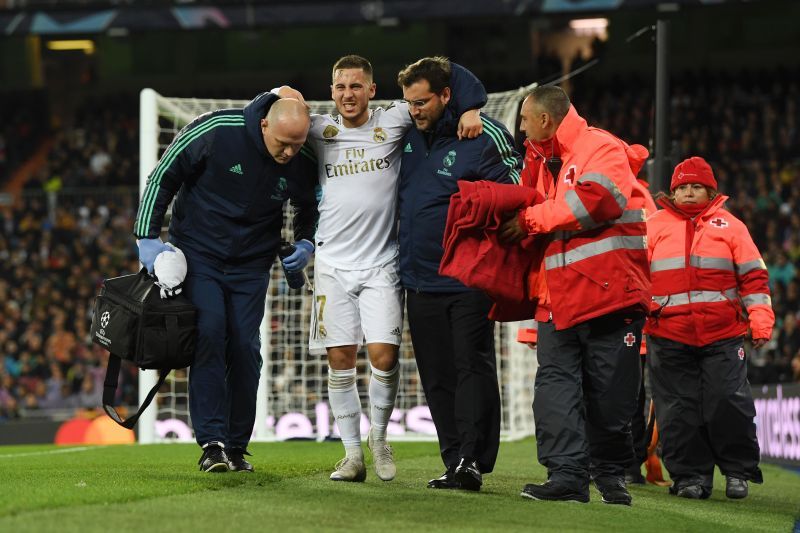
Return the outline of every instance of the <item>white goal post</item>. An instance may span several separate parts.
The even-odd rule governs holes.
[[[278,261],[272,268],[261,334],[263,360],[257,400],[257,410],[253,441],[283,440],[295,438],[323,440],[338,437],[327,402],[327,362],[324,356],[309,355],[308,337],[312,298],[305,288],[297,291],[288,289]],[[515,341],[519,323],[497,323],[495,329],[498,377],[502,402],[501,437],[506,440],[523,438],[534,433],[532,410],[533,384],[537,366],[535,352]],[[160,156],[180,129],[198,115],[221,108],[243,107],[248,101],[165,97],[150,89],[143,89],[140,95],[140,197],[144,190],[147,178]],[[188,405],[187,371],[175,371],[170,376],[151,407],[142,414],[138,426],[138,440],[142,443],[173,441],[193,441]],[[422,440],[436,438],[419,379],[408,330],[406,323],[400,352],[401,382],[395,409],[388,430],[392,440]],[[519,106],[523,97],[532,86],[491,94],[482,112],[504,123],[511,133],[515,131]],[[358,360],[358,381],[363,413],[368,413],[367,387],[369,368],[366,356],[360,352]],[[157,371],[142,369],[139,373],[139,396],[141,401],[156,382]],[[308,101],[313,113],[327,113],[335,111],[332,101]],[[286,209],[283,237],[291,241],[291,217]],[[362,435],[366,435],[368,424],[367,415],[362,413]],[[372,107],[385,106],[391,101],[372,100]],[[312,280],[313,262],[307,270]]]

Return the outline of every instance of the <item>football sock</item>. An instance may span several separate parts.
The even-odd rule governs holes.
[[[360,424],[361,418],[361,406],[356,385],[356,369],[336,370],[328,367],[328,391],[331,410],[348,457],[352,456],[363,457],[361,446]]]
[[[400,375],[399,370],[399,361],[392,370],[384,371],[380,370],[371,365],[371,375],[369,386],[370,413],[372,432],[372,436],[374,440],[385,440],[387,426],[395,404],[395,400],[398,392]]]

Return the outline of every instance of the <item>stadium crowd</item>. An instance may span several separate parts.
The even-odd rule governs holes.
[[[54,143],[47,161],[23,195],[0,209],[0,420],[45,409],[99,406],[107,352],[92,344],[88,336],[93,298],[104,278],[138,271],[136,248],[131,232],[135,216],[137,172],[137,127],[134,101],[106,101],[102,113],[78,112],[68,126],[51,133]],[[721,188],[731,196],[727,207],[747,225],[768,266],[776,324],[773,340],[752,355],[749,366],[750,383],[800,382],[800,144],[800,71],[777,70],[768,72],[720,73],[687,73],[673,77],[671,125],[676,162],[688,155],[701,155],[712,164]],[[652,129],[652,87],[621,79],[603,86],[574,83],[573,100],[590,122],[613,131],[623,139],[647,145]],[[38,105],[2,111],[4,128],[0,131],[0,185],[6,182],[16,166],[24,162],[42,137]],[[134,405],[137,397],[135,369],[126,364],[118,403]]]
[[[135,245],[130,236],[136,205],[136,124],[124,107],[111,102],[101,114],[77,113],[73,126],[53,131],[54,141],[45,165],[26,184],[26,189],[11,203],[0,207],[0,355],[0,419],[15,417],[42,409],[97,408],[101,402],[107,352],[90,342],[88,333],[94,296],[104,278],[138,270]],[[119,393],[121,403],[131,405],[137,402],[136,370],[127,369]],[[11,172],[11,167],[0,174],[0,182],[6,181]],[[34,114],[21,111],[14,116],[34,118]],[[25,158],[17,155],[7,159],[19,163]],[[22,124],[17,128],[26,132],[34,127]]]

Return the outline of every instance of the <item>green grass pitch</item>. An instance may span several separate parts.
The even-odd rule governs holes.
[[[751,485],[750,497],[737,502],[724,498],[724,478],[718,475],[713,496],[708,501],[691,501],[667,495],[667,489],[649,485],[632,487],[633,507],[603,505],[597,492],[592,488],[590,504],[539,502],[521,498],[518,493],[526,482],[542,482],[546,471],[537,463],[533,439],[502,444],[495,473],[486,476],[481,493],[427,490],[425,482],[443,471],[435,442],[394,444],[399,476],[392,482],[381,482],[370,468],[366,483],[333,483],[327,477],[342,451],[339,443],[293,442],[251,444],[256,473],[205,474],[197,471],[198,446],[179,444],[66,448],[51,446],[0,447],[0,532],[42,531],[120,533],[126,531],[212,532],[349,530],[354,531],[720,531],[792,531],[800,514],[800,474],[763,464],[765,485]]]

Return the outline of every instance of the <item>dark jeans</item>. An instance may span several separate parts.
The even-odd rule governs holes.
[[[477,460],[480,470],[485,473],[492,471],[498,454],[501,413],[494,344],[494,323],[487,318],[492,302],[480,291],[468,291],[457,293],[419,293],[407,291],[406,299],[411,338],[421,380],[438,436],[441,454],[445,467],[454,467],[462,456]]]
[[[676,486],[699,483],[711,488],[715,463],[724,475],[760,482],[762,478],[758,465],[760,454],[754,421],[755,409],[746,374],[747,370],[742,337],[721,340],[702,347],[695,347],[664,338],[650,337],[649,367],[664,463]]]
[[[641,313],[616,313],[596,318],[557,332],[551,322],[539,324],[538,362],[533,405],[539,462],[548,469],[550,479],[582,489],[588,485],[590,473],[596,478],[609,477],[622,478],[626,467],[633,463],[633,453],[630,422],[636,408],[641,376],[639,349],[644,318]]]
[[[256,398],[262,360],[260,352],[260,338],[259,329],[264,313],[268,273],[224,273],[201,262],[189,261],[189,271],[185,283],[185,291],[198,310],[198,339],[195,360],[189,371],[189,400],[191,420],[197,442],[201,445],[211,441],[220,441],[230,448],[246,449],[253,431],[256,407]]]

